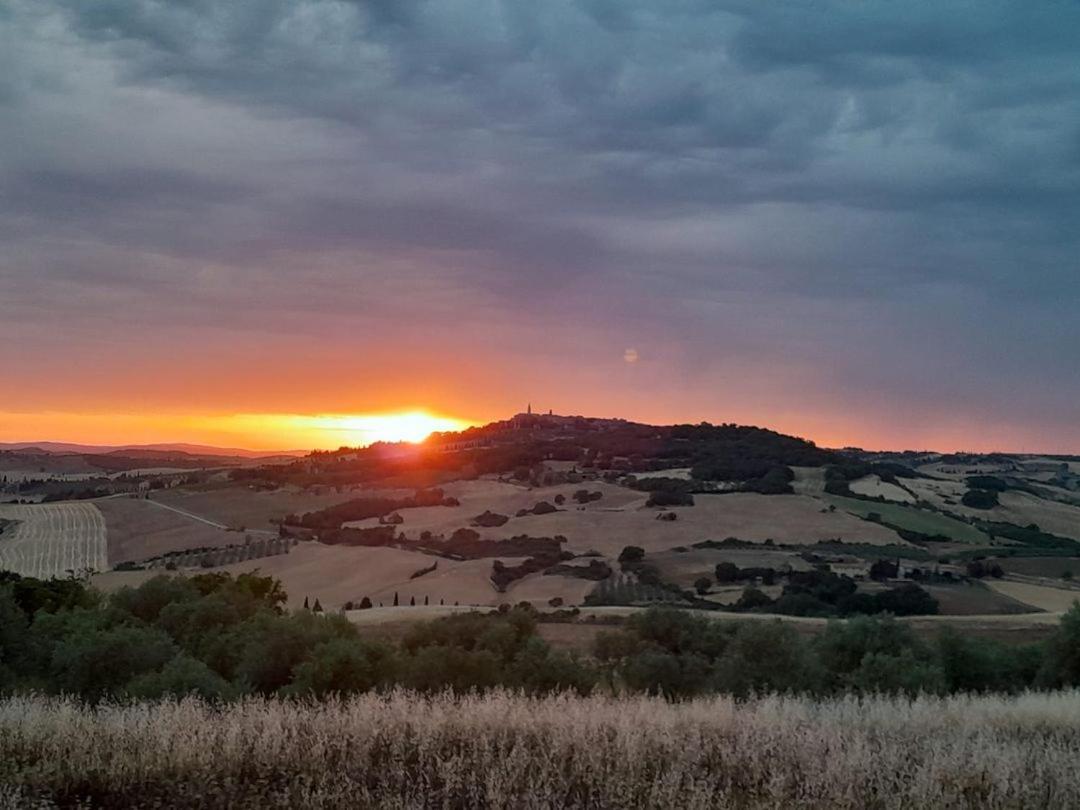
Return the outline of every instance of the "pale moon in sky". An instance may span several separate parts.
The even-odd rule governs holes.
[[[632,348],[627,348],[624,352],[624,361],[631,364],[636,363],[639,359],[639,355],[636,349]]]

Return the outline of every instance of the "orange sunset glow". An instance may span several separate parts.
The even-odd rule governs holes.
[[[463,430],[472,422],[419,409],[399,412],[363,414],[317,414],[313,415],[261,413],[222,415],[143,415],[44,413],[16,415],[0,413],[0,441],[15,441],[16,436],[31,435],[39,439],[105,445],[181,442],[258,450],[290,450],[333,449],[344,446],[364,446],[377,442],[421,442],[433,432]],[[11,426],[18,424],[18,433],[11,433]]]

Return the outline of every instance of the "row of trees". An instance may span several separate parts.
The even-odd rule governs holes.
[[[781,620],[718,622],[675,609],[652,609],[630,618],[624,627],[598,636],[595,651],[604,681],[613,687],[679,697],[719,691],[739,695],[773,691],[824,694],[845,692],[890,693],[1014,692],[1032,688],[1055,688],[1080,685],[1080,603],[1066,614],[1054,635],[1046,642],[1015,646],[980,638],[966,637],[946,628],[930,640],[921,639],[909,626],[891,617],[866,617],[830,622],[823,632],[810,640]]]
[[[770,587],[783,579],[784,583],[780,597],[773,599],[755,588],[747,588],[734,607],[739,610],[753,610],[784,615],[831,617],[863,614],[926,615],[938,613],[939,605],[929,593],[914,583],[904,583],[895,587],[873,593],[860,592],[856,581],[851,577],[833,572],[824,563],[806,571],[760,567],[741,568],[730,562],[721,562],[716,565],[715,576],[718,583],[757,582]],[[884,579],[897,574],[897,564],[882,560],[871,566],[871,578]]]
[[[423,691],[484,689],[502,685],[535,693],[569,689],[584,693],[597,688],[650,692],[676,697],[720,690],[740,695],[771,690],[813,693],[1003,691],[1080,685],[1080,606],[1073,607],[1047,642],[1014,646],[944,632],[929,641],[918,638],[909,626],[888,617],[836,621],[810,641],[780,620],[713,621],[677,609],[655,608],[630,618],[624,626],[598,635],[590,662],[551,649],[536,633],[538,614],[527,605],[451,616],[415,626],[396,644],[366,638],[345,618],[311,611],[283,612],[285,596],[277,580],[251,575],[206,574],[187,578],[160,577],[105,597],[76,582],[45,582],[5,575],[0,586],[0,690],[75,694],[90,700],[194,694],[222,700],[249,693],[312,696],[403,686]]]
[[[856,581],[851,577],[831,571],[828,564],[820,563],[805,571],[759,566],[741,568],[730,561],[718,562],[714,572],[715,582],[722,585],[746,583],[748,587],[733,605],[722,605],[695,597],[695,593],[663,580],[657,567],[646,559],[645,550],[637,546],[625,546],[617,559],[623,571],[633,575],[639,583],[649,588],[644,599],[651,601],[681,601],[703,609],[771,613],[783,615],[825,617],[843,617],[864,614],[925,615],[938,613],[939,605],[929,593],[911,581],[874,593],[860,592]],[[589,604],[640,604],[634,588],[599,588],[590,595]],[[897,573],[897,563],[880,561],[873,567],[878,579]],[[713,577],[703,576],[693,582],[697,597],[706,595],[714,584]],[[773,586],[783,582],[782,593],[774,599],[755,586]],[[739,544],[732,538],[717,545]]]

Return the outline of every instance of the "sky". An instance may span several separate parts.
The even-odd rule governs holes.
[[[8,0],[0,5],[0,441],[199,441],[257,448],[295,448],[303,419],[418,411],[479,423],[533,408],[653,422],[740,422],[797,433],[829,446],[1080,452],[1080,3],[836,1],[422,0]]]

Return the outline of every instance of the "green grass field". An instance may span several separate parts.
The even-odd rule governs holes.
[[[884,523],[928,535],[943,535],[957,542],[990,545],[990,540],[985,533],[968,524],[937,513],[893,503],[874,502],[840,496],[828,495],[823,499],[848,513],[864,518],[873,513],[879,514]]]

